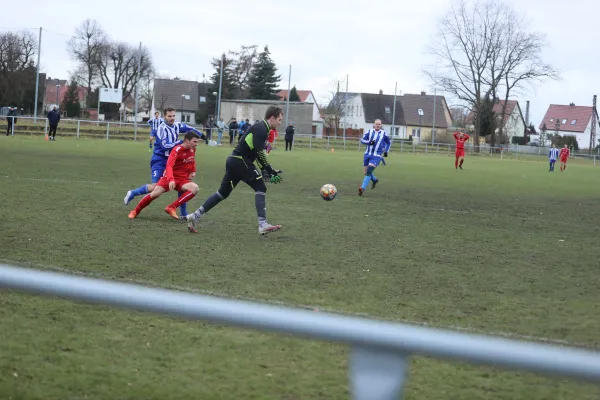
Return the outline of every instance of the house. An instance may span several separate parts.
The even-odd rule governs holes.
[[[449,107],[444,96],[438,95],[429,95],[424,91],[419,94],[405,94],[401,96],[401,102],[403,110],[406,133],[408,137],[417,137],[419,141],[432,141],[432,132],[435,127],[435,132],[434,139],[447,135],[447,130],[452,124],[452,119]],[[420,111],[422,109],[422,115],[419,115]]]
[[[176,120],[182,122],[195,124],[195,115],[200,103],[199,94],[199,83],[195,81],[182,80],[178,78],[172,79],[157,79],[154,80],[153,89],[153,97],[151,111],[152,116],[156,110],[162,113],[162,110],[170,106],[176,110]]]
[[[45,92],[43,106],[43,111],[50,111],[55,105],[60,107],[69,88],[69,83],[67,80],[53,79],[48,77],[45,82]],[[86,108],[87,88],[78,85],[77,92],[79,102],[82,108]]]
[[[527,124],[524,118],[518,100],[510,100],[506,101],[506,107],[504,111],[504,115],[502,117],[502,113],[505,101],[495,98],[492,110],[499,122],[502,123],[502,131],[511,143],[513,137],[524,137]],[[474,113],[472,110],[466,118],[465,122],[470,129],[474,129]],[[499,133],[499,128],[496,128],[496,133]]]
[[[406,139],[412,137],[418,137],[422,140],[430,140],[434,121],[437,134],[445,134],[452,121],[449,109],[444,96],[427,95],[424,91],[420,94],[408,94],[396,96],[396,102],[394,108],[394,95],[386,95],[381,90],[379,94],[363,93],[349,93],[345,103],[343,99],[344,93],[339,93],[330,104],[327,110],[335,110],[336,101],[340,106],[340,128],[348,123],[348,127],[363,132],[372,128],[375,120],[380,119],[384,127],[393,138]],[[423,116],[419,119],[419,109],[423,110]],[[433,117],[434,99],[435,103],[435,122]]]
[[[577,106],[572,103],[569,105],[563,105],[551,104],[538,128],[542,131],[544,126],[547,134],[557,133],[562,136],[574,136],[580,149],[589,149],[590,145],[590,141],[594,112],[598,118],[597,110],[590,106]],[[595,147],[596,143],[591,147]],[[595,129],[598,131],[598,127]]]
[[[248,119],[251,123],[263,119],[268,106],[272,105],[276,105],[285,110],[288,103],[284,101],[262,100],[236,100],[226,99],[221,101],[221,115],[227,125],[231,120],[231,118],[235,118],[239,121]],[[313,126],[313,104],[309,103],[295,102],[289,102],[288,121],[294,124],[296,134],[311,134]],[[282,125],[278,130],[282,135],[286,127]]]
[[[322,133],[324,125],[324,121],[321,115],[321,111],[313,94],[311,90],[297,90],[298,95],[301,103],[312,103],[313,105],[312,119],[313,123],[312,134],[316,134],[318,136],[322,136]],[[277,95],[282,101],[286,101],[288,97],[288,90],[278,90]]]

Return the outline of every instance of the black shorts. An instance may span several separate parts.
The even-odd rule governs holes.
[[[226,162],[226,171],[222,181],[221,186],[223,188],[228,186],[232,189],[241,181],[243,181],[255,190],[266,192],[266,186],[261,173],[254,164],[249,164],[242,159],[233,156],[229,156]]]

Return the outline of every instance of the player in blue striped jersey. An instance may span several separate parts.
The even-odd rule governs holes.
[[[150,125],[151,129],[149,141],[149,146],[151,152],[152,149],[153,142],[155,139],[156,133],[158,129],[158,127],[165,121],[162,117],[161,119],[158,111],[155,112],[155,117],[149,120],[148,123]]]
[[[559,154],[559,150],[557,149],[555,144],[553,144],[551,150],[550,148],[549,155],[548,155],[550,167],[549,172],[554,172],[554,167],[557,160]]]
[[[183,134],[189,131],[193,131],[199,134],[202,139],[205,139],[205,135],[198,130],[185,124],[175,121],[175,109],[169,107],[164,110],[165,120],[158,127],[155,136],[154,150],[150,161],[151,171],[151,184],[145,184],[136,189],[128,191],[124,199],[124,204],[127,205],[134,198],[139,195],[143,195],[152,192],[157,182],[163,175],[170,152],[175,146],[183,142],[177,138],[181,132]],[[185,203],[180,206],[181,215],[187,215]],[[180,191],[179,196],[184,193]]]
[[[362,195],[367,188],[369,181],[372,181],[372,188],[373,190],[379,181],[379,179],[372,173],[382,160],[382,156],[386,157],[391,145],[391,140],[385,131],[381,127],[381,120],[377,119],[374,123],[374,128],[366,132],[361,140],[361,143],[367,145],[364,155],[363,164],[365,177],[364,178],[361,186],[358,190],[359,195]]]

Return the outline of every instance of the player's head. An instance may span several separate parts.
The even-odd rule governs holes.
[[[267,109],[265,115],[265,119],[269,125],[271,129],[275,129],[280,126],[283,118],[283,111],[280,107],[271,105]]]
[[[165,108],[163,113],[165,121],[168,125],[173,125],[175,121],[175,109],[171,107],[166,107],[168,108]]]
[[[376,119],[374,122],[374,129],[376,130],[380,130],[382,126],[382,121],[380,119]]]
[[[159,118],[159,113],[157,110],[154,115],[155,115],[155,118]]]
[[[568,144],[564,144],[564,148],[568,148]]]
[[[189,131],[184,135],[184,140],[182,144],[185,147],[189,149],[195,149],[197,146],[199,142],[200,136],[199,134],[193,131]]]
[[[552,144],[552,148],[555,148],[557,146],[554,144]]]

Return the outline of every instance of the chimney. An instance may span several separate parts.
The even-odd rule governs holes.
[[[421,96],[425,96],[426,94],[426,92],[425,91],[421,91]]]
[[[379,95],[383,95],[383,92],[380,88]]]
[[[569,105],[569,106],[574,107],[575,105],[572,101]]]

